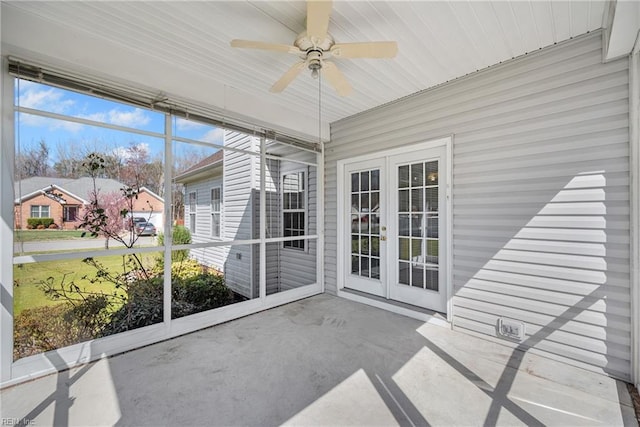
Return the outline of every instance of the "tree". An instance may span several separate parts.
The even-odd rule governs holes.
[[[23,179],[36,176],[51,176],[52,171],[49,165],[49,148],[43,138],[41,139],[36,147],[34,147],[23,152],[19,152],[16,158],[16,171],[18,179]]]
[[[89,197],[89,205],[84,214],[80,227],[87,229],[94,236],[100,235],[105,237],[105,248],[108,248],[109,240],[112,239],[131,249],[139,238],[132,227],[127,236],[122,234],[125,223],[133,209],[135,201],[138,197],[139,187],[135,188],[126,186],[121,189],[121,194],[115,193],[101,194],[96,184],[96,179],[104,173],[106,162],[103,156],[97,153],[92,153],[87,156],[83,165],[87,173],[93,180],[93,188]],[[139,262],[138,256],[132,256]]]
[[[106,216],[104,224],[100,231],[100,234],[105,237],[105,249],[109,249],[109,239],[115,236],[120,236],[125,229],[125,224],[126,218],[123,217],[123,212],[127,211],[127,198],[117,192],[113,192],[98,196],[99,205],[104,211],[105,216]]]

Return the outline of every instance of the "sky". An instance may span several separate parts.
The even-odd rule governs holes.
[[[25,151],[38,145],[43,139],[49,148],[51,164],[55,163],[59,150],[84,150],[89,146],[93,150],[123,152],[131,145],[140,145],[149,151],[150,157],[162,156],[165,140],[147,136],[21,113],[17,117],[18,125],[15,132],[16,146],[16,154],[20,150]],[[15,102],[19,106],[148,131],[164,133],[164,114],[153,111],[24,80],[16,79]],[[223,129],[177,118],[173,122],[174,134],[182,137],[221,144],[223,140]],[[188,144],[174,144],[174,155],[185,154],[178,151],[187,151]],[[215,149],[203,150],[196,146],[191,146],[192,151],[214,153]]]

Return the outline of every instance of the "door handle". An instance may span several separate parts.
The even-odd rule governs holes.
[[[386,241],[387,239],[387,237],[385,236],[380,236],[380,240],[382,241]]]

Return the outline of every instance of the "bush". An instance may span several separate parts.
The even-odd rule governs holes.
[[[27,221],[27,228],[30,229],[44,229],[49,228],[53,223],[54,225],[54,219],[52,218],[28,218]]]
[[[109,335],[158,323],[163,322],[163,280],[162,276],[158,276],[148,279],[138,280],[131,284],[128,290],[127,299],[126,303],[113,313],[103,331],[103,335]]]
[[[192,242],[190,233],[189,229],[183,226],[174,226],[172,234],[172,241],[174,245],[183,244],[188,244]],[[172,251],[172,263],[183,261],[188,259],[189,252],[188,248],[183,250],[178,250]],[[159,233],[157,237],[159,245],[164,245],[164,233]],[[160,267],[164,266],[162,257],[157,260]]]
[[[195,260],[191,259],[188,259],[183,261],[177,262],[173,262],[171,270],[172,278],[179,280],[191,278],[199,275],[205,272],[203,266]]]
[[[233,292],[225,285],[223,276],[215,273],[204,273],[201,266],[194,262],[188,261],[189,269],[181,271],[182,277],[175,276],[172,286],[172,318],[178,318],[230,304],[234,302]],[[127,302],[112,314],[108,325],[104,328],[103,335],[108,335],[163,322],[163,276],[156,276],[150,279],[136,281],[129,289]],[[194,263],[199,273],[195,274]]]
[[[106,308],[107,304],[106,298],[100,295],[87,297],[83,302],[75,305],[67,302],[51,306],[42,306],[23,310],[14,320],[14,360],[20,358],[56,349],[98,337],[107,320]]]
[[[53,223],[47,227],[49,228],[47,229],[57,229],[59,228],[57,224]]]
[[[172,285],[172,297],[174,301],[185,303],[193,307],[193,311],[183,314],[186,315],[209,310],[233,303],[233,293],[225,284],[223,276],[217,274],[203,273],[198,275],[184,279],[176,279]],[[173,313],[173,318],[180,317],[177,313]]]

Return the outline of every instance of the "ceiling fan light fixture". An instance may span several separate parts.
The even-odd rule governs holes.
[[[292,66],[271,88],[271,92],[279,93],[283,91],[299,74],[306,66],[311,72],[312,78],[317,79],[321,70],[329,83],[340,96],[346,96],[352,93],[352,87],[334,63],[326,60],[333,57],[337,59],[362,58],[378,59],[395,57],[397,53],[397,43],[393,41],[342,43],[336,44],[332,36],[328,33],[328,29],[332,5],[332,0],[307,0],[307,11],[306,30],[298,34],[292,46],[258,41],[238,40],[231,40],[231,47],[259,49],[299,55],[300,61]]]

